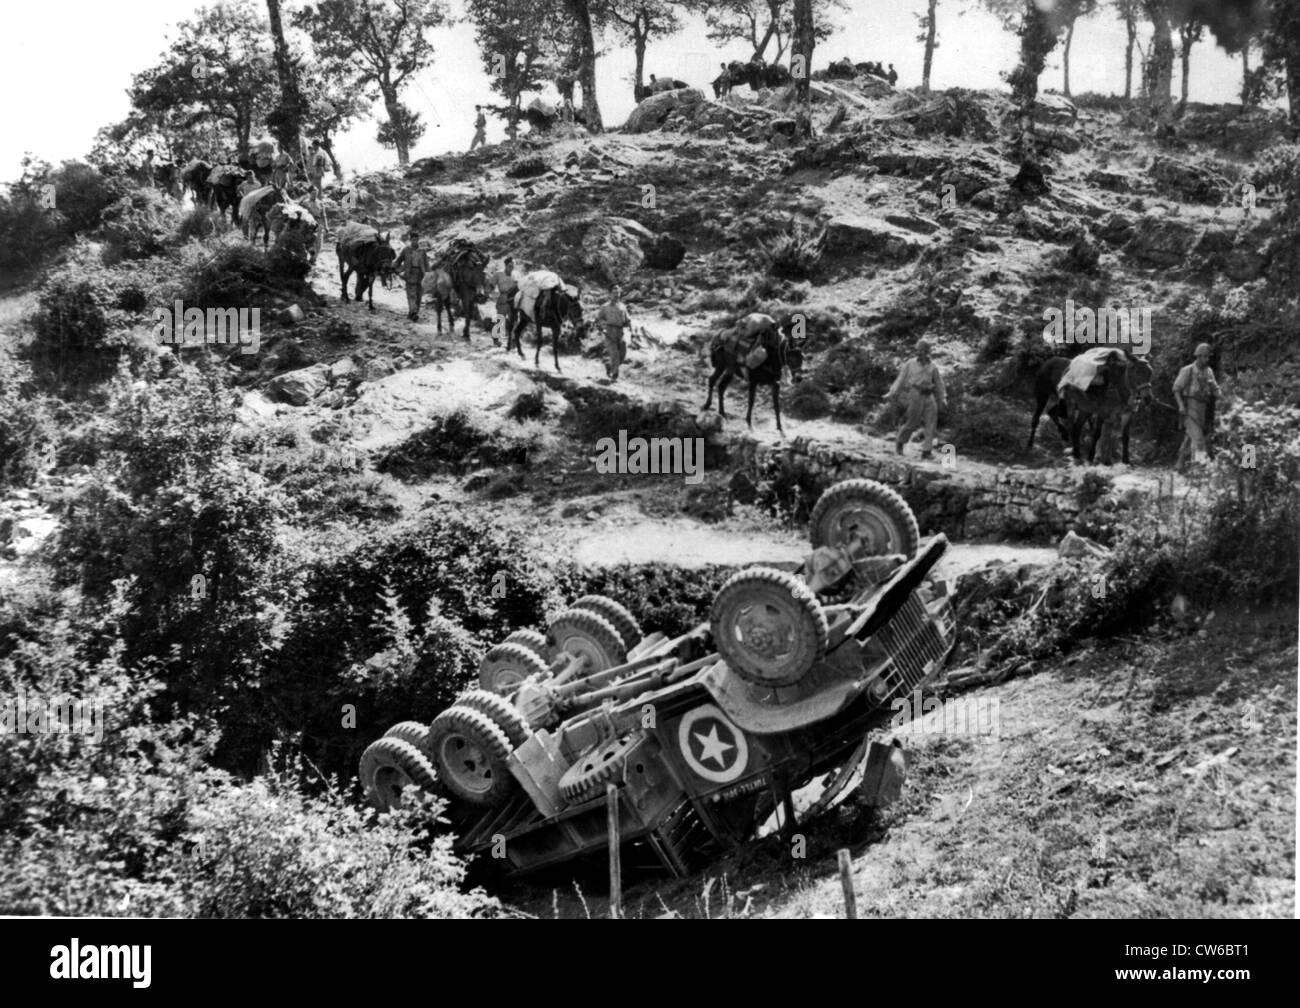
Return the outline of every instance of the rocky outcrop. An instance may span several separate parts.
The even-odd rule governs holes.
[[[864,254],[900,261],[906,261],[918,255],[929,243],[922,240],[913,232],[890,223],[883,218],[864,214],[848,214],[834,217],[827,223],[825,249],[832,254]]]
[[[584,266],[595,273],[607,283],[624,283],[643,265],[659,269],[675,269],[685,256],[686,246],[678,239],[670,235],[653,232],[635,220],[621,217],[607,217],[591,225],[583,236],[580,257]]]
[[[1189,219],[1152,212],[1145,214],[1135,223],[1133,236],[1125,247],[1125,252],[1143,265],[1166,269],[1182,265],[1190,252],[1200,241],[1204,227]]]
[[[1203,165],[1163,155],[1156,155],[1147,171],[1164,191],[1171,191],[1184,201],[1216,205],[1222,203],[1231,190],[1231,182],[1221,174]]]
[[[623,133],[644,133],[659,128],[674,110],[686,106],[692,106],[704,103],[706,98],[700,90],[693,88],[682,88],[655,94],[641,102],[635,107],[623,126]]]
[[[317,364],[310,367],[284,373],[272,379],[267,386],[267,394],[295,406],[303,406],[329,387],[329,365]]]

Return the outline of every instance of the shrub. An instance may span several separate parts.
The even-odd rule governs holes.
[[[522,464],[526,461],[528,450],[536,442],[536,429],[522,424],[515,429],[495,428],[487,418],[458,407],[446,415],[433,418],[424,429],[385,451],[376,461],[375,468],[403,480],[422,479],[439,472],[463,473],[479,467]]]
[[[174,294],[189,307],[221,307],[277,309],[292,301],[315,305],[321,300],[305,281],[306,266],[291,255],[286,258],[263,254],[234,233],[223,239],[214,252],[202,246],[194,246],[182,256],[182,273],[185,277]]]
[[[183,243],[194,240],[203,240],[213,237],[216,232],[217,220],[215,213],[204,207],[195,207],[182,217],[176,229],[176,235],[179,241]]]
[[[164,249],[166,240],[175,227],[179,212],[175,203],[156,190],[151,188],[134,190],[103,210],[99,232],[107,246],[106,260],[129,259],[140,259],[160,254]]]
[[[0,488],[12,486],[28,486],[48,464],[60,440],[55,414],[43,398],[24,388],[26,367],[4,353],[0,353]]]
[[[997,461],[1017,459],[1023,456],[1028,430],[1028,418],[1023,405],[992,395],[967,395],[958,387],[949,391],[948,431],[950,439],[959,453]]]
[[[124,352],[141,345],[126,331],[127,317],[117,306],[119,294],[104,271],[88,265],[82,261],[54,271],[42,283],[37,294],[37,308],[32,317],[34,339],[22,350],[37,377],[69,384],[102,381],[114,372]]]
[[[0,660],[0,680],[29,698],[67,696],[100,705],[101,738],[70,732],[51,734],[0,733],[0,913],[95,916],[360,917],[449,917],[495,912],[495,902],[478,891],[462,892],[465,866],[450,850],[450,837],[429,835],[436,800],[422,810],[382,816],[350,806],[335,785],[314,798],[301,791],[300,775],[280,771],[243,785],[205,763],[213,734],[194,720],[154,720],[151,703],[161,687],[149,666],[127,667],[113,626],[122,609],[112,606],[105,619],[73,631],[71,600],[42,602],[12,617],[25,625],[24,640]],[[87,661],[87,650],[103,650],[103,659]]]
[[[760,255],[768,272],[774,276],[797,280],[808,279],[814,274],[821,260],[825,244],[825,231],[814,235],[799,226],[767,242],[759,242]]]
[[[645,632],[660,631],[671,637],[687,633],[708,618],[708,612],[717,591],[734,569],[723,565],[708,565],[697,568],[685,568],[669,564],[654,563],[639,565],[624,564],[598,568],[580,568],[572,570],[566,577],[567,597],[574,598],[587,593],[605,595],[623,604],[636,617]]]

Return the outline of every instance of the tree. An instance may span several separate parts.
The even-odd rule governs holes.
[[[794,36],[795,51],[803,60],[802,71],[795,80],[795,89],[798,102],[801,108],[799,123],[802,134],[806,137],[811,137],[811,97],[810,78],[816,38],[813,5],[813,0],[793,0]]]
[[[582,90],[582,114],[587,129],[594,133],[603,132],[603,122],[598,104],[595,70],[596,66],[595,23],[592,0],[562,0],[577,31],[577,78]]]
[[[1290,108],[1290,122],[1293,138],[1300,140],[1300,5],[1293,0],[1270,0],[1267,28],[1262,32],[1263,56],[1266,72],[1275,70],[1284,75]]]
[[[619,34],[633,43],[635,58],[634,96],[639,102],[644,94],[644,60],[648,42],[651,37],[669,35],[681,29],[681,22],[674,8],[665,0],[607,0],[606,11],[608,18]]]
[[[1167,110],[1171,100],[1172,70],[1174,55],[1170,12],[1171,0],[1142,0],[1143,9],[1152,25],[1153,34],[1149,53],[1143,68],[1143,96],[1154,113],[1158,115]]]
[[[1071,95],[1070,80],[1070,57],[1075,27],[1078,19],[1091,15],[1097,8],[1098,0],[1076,0],[1076,2],[1063,6],[1063,19],[1066,26],[1066,32],[1063,51],[1063,92],[1067,97]]]
[[[1141,13],[1141,7],[1140,0],[1115,0],[1116,11],[1124,22],[1126,30],[1125,67],[1125,88],[1124,95],[1125,99],[1131,99],[1132,95],[1133,56],[1134,50],[1137,45],[1137,30],[1138,18]]]
[[[363,90],[353,86],[346,79],[326,71],[319,62],[295,56],[297,75],[304,98],[303,128],[307,138],[317,140],[330,159],[333,172],[341,180],[343,171],[334,151],[333,138],[342,132],[353,122],[367,116],[370,99]]]
[[[753,59],[765,59],[768,45],[775,42],[776,50],[770,62],[780,62],[794,33],[793,0],[718,0],[707,7],[706,22],[708,26],[708,38],[720,44],[742,40],[753,47]],[[814,38],[818,41],[824,41],[830,36],[832,28],[826,16],[832,8],[843,8],[842,0],[813,0]]]
[[[240,151],[248,148],[254,123],[261,123],[269,109],[268,100],[276,85],[265,21],[248,0],[233,0],[197,10],[195,19],[178,23],[178,35],[158,64],[133,76],[128,95],[134,109],[161,122],[170,121],[185,129],[207,122],[215,122],[228,128]]]
[[[304,119],[305,105],[298,86],[297,77],[282,25],[280,0],[267,0],[269,22],[273,40],[274,59],[280,90],[280,102],[268,117],[268,122],[283,151],[298,153],[301,149],[301,133]]]
[[[1180,84],[1180,100],[1177,111],[1180,116],[1185,111],[1188,100],[1189,86],[1190,53],[1193,45],[1203,37],[1205,24],[1193,14],[1182,20],[1178,27],[1180,50],[1181,79]]]
[[[377,141],[386,148],[398,148],[400,156],[400,144],[405,144],[407,150],[416,143],[426,130],[419,113],[411,109],[399,100],[394,113],[390,110],[390,118],[379,123],[376,135]]]
[[[476,40],[493,89],[506,98],[507,134],[514,140],[521,117],[521,97],[524,92],[541,90],[549,71],[561,61],[566,49],[572,42],[572,28],[558,0],[467,0],[466,11],[475,28]]]
[[[923,70],[921,88],[923,92],[929,92],[934,51],[938,48],[936,17],[938,0],[928,0],[928,7],[925,15],[915,14],[921,30],[917,37],[917,41],[924,43]]]
[[[329,71],[345,75],[355,88],[378,90],[388,116],[387,135],[396,149],[400,166],[408,164],[415,136],[408,132],[419,120],[399,99],[405,83],[433,62],[434,52],[428,33],[446,22],[446,10],[440,0],[323,0],[296,13],[293,22],[310,36],[317,56]]]

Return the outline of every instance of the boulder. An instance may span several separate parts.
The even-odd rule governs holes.
[[[273,378],[267,386],[268,394],[296,406],[304,406],[329,386],[329,365],[317,364],[310,367],[285,373]]]
[[[1116,247],[1121,246],[1132,238],[1135,230],[1135,221],[1133,217],[1127,214],[1117,211],[1111,213],[1102,221],[1097,230],[1097,235],[1108,244]]]
[[[674,269],[680,264],[685,255],[686,249],[684,243],[671,235],[658,234],[650,246],[642,246],[645,257],[645,265],[653,268],[669,270]]]
[[[365,380],[374,381],[396,373],[397,367],[389,356],[380,355],[366,361],[364,369]]]
[[[624,283],[641,266],[645,258],[641,245],[640,230],[651,236],[651,232],[639,225],[634,229],[627,226],[630,222],[622,222],[615,218],[608,218],[590,225],[583,237],[579,255],[584,266],[595,273],[607,284]],[[664,96],[677,92],[663,92]]]
[[[624,124],[623,131],[629,133],[639,133],[648,132],[660,127],[674,109],[697,105],[705,102],[705,97],[700,90],[693,88],[683,88],[659,93],[651,96],[638,104],[633,110]]]
[[[351,357],[344,357],[329,366],[329,375],[331,383],[343,380],[348,380],[359,377],[359,369]]]
[[[1126,253],[1143,264],[1159,268],[1169,268],[1181,265],[1191,250],[1197,246],[1202,237],[1204,226],[1187,219],[1148,212],[1135,223],[1133,237],[1125,247]]]
[[[1128,173],[1098,169],[1087,174],[1086,181],[1092,186],[1113,192],[1132,193],[1138,191],[1143,186],[1138,178]]]
[[[10,534],[13,551],[20,556],[27,555],[37,550],[58,526],[58,521],[50,517],[26,517],[13,522]]]
[[[922,234],[933,234],[941,229],[941,225],[936,221],[913,214],[886,214],[884,218],[886,222],[899,227]]]
[[[1040,93],[1036,98],[1033,110],[1033,118],[1035,122],[1054,126],[1071,126],[1077,121],[1078,110],[1073,102],[1061,95],[1045,93]]]
[[[976,157],[971,157],[956,164],[942,173],[939,178],[940,186],[952,184],[958,201],[966,201],[979,192],[995,187],[1004,181],[995,165]]]
[[[1173,193],[1185,201],[1217,205],[1225,199],[1232,187],[1230,181],[1220,174],[1202,165],[1164,155],[1155,155],[1148,171],[1152,178],[1156,180],[1164,191]]]
[[[826,251],[833,253],[865,253],[900,260],[912,259],[926,246],[915,234],[896,226],[881,218],[863,214],[844,214],[831,219],[826,228]]]

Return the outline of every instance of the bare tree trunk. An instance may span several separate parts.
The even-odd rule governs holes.
[[[1125,21],[1127,40],[1125,55],[1125,89],[1124,96],[1127,101],[1132,98],[1133,55],[1136,38],[1136,20],[1130,15],[1126,14]]]
[[[381,82],[380,87],[386,111],[392,128],[391,130],[397,155],[399,166],[406,166],[409,162],[409,144],[401,108],[396,89],[392,85]]]
[[[297,83],[284,34],[281,19],[280,0],[266,0],[274,47],[274,56],[280,90],[280,100],[271,120],[276,126],[276,137],[282,151],[288,152],[296,158],[301,147],[301,135],[304,104]]]
[[[1250,94],[1249,82],[1250,78],[1249,55],[1249,40],[1242,46],[1242,66],[1243,72],[1242,81],[1241,98],[1243,109],[1248,107]]]
[[[921,90],[929,93],[934,52],[936,47],[937,26],[936,22],[937,0],[929,0],[926,21],[926,33]]]
[[[603,122],[598,104],[595,69],[596,53],[593,24],[588,0],[566,0],[566,4],[576,24],[580,49],[578,72],[578,82],[582,90],[582,112],[587,130],[593,133],[603,132]]]
[[[1190,53],[1195,41],[1195,37],[1187,26],[1181,26],[1180,31],[1180,51],[1181,76],[1180,85],[1180,101],[1178,107],[1178,115],[1182,115],[1186,109],[1189,93],[1189,65]]]
[[[1075,19],[1070,19],[1064,43],[1063,58],[1063,92],[1066,97],[1071,97],[1070,76],[1070,56],[1073,37],[1075,29]]]
[[[638,102],[645,96],[644,87],[644,65],[647,42],[648,28],[644,32],[637,23],[633,28],[635,60],[634,97]]]
[[[810,81],[815,40],[812,0],[793,0],[794,34],[794,48],[804,59],[803,73],[795,80],[797,101],[801,108],[800,127],[805,138],[811,137],[812,130]]]
[[[341,166],[336,157],[334,152],[331,138],[327,136],[323,136],[320,140],[320,146],[326,153],[330,160],[333,173],[341,184],[343,175]]]
[[[775,20],[770,20],[764,35],[759,43],[755,48],[753,55],[750,59],[761,59],[775,32],[776,24]]]
[[[1146,5],[1153,27],[1150,61],[1148,99],[1152,109],[1157,114],[1167,112],[1172,99],[1171,93],[1174,52],[1168,0],[1146,0]]]

